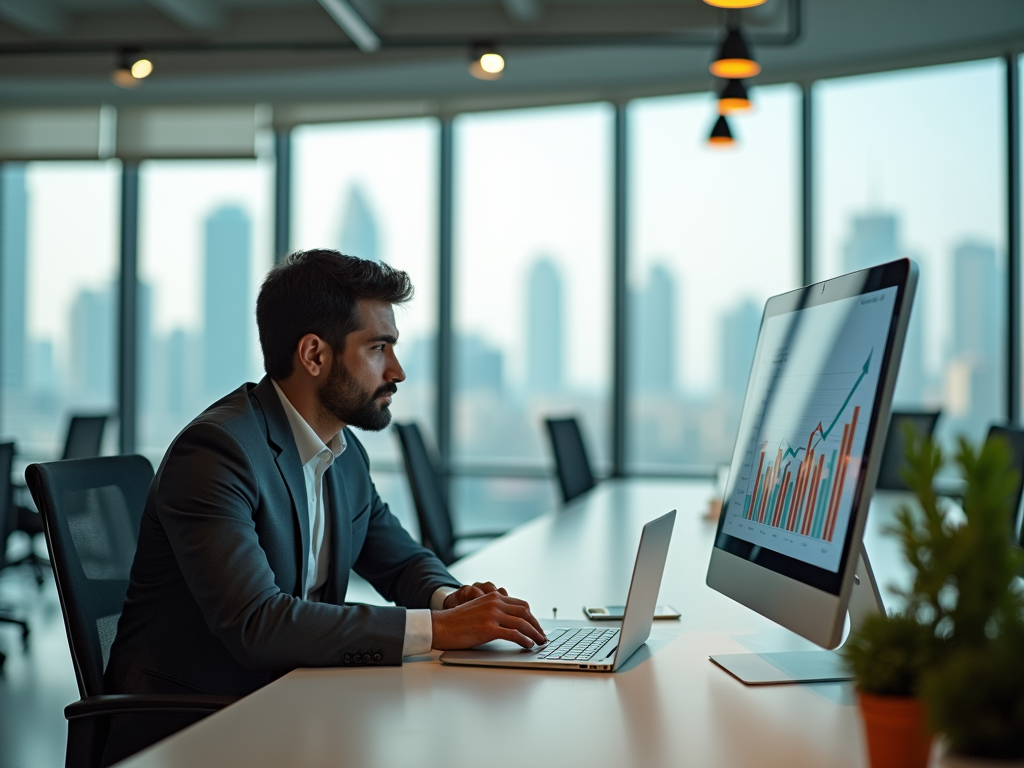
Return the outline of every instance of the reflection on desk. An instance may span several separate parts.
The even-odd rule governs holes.
[[[530,601],[535,614],[551,626],[552,609],[558,608],[558,626],[582,615],[581,605],[624,603],[642,524],[675,507],[679,512],[659,601],[673,605],[684,614],[678,622],[656,622],[650,639],[619,673],[607,675],[442,666],[436,654],[410,659],[399,669],[298,669],[237,703],[123,763],[134,768],[245,765],[249,768],[334,766],[343,765],[389,768],[396,766],[676,766],[866,766],[860,724],[849,683],[746,688],[707,660],[712,653],[811,649],[810,644],[706,587],[704,579],[715,526],[701,519],[712,485],[696,481],[629,480],[604,483],[563,510],[539,517],[455,565],[453,572],[464,582],[489,579]],[[896,546],[880,537],[895,500],[880,499],[869,518],[866,542],[881,585],[900,579],[899,563],[891,560]]]

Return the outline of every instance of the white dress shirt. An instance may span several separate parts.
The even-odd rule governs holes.
[[[330,564],[330,517],[325,514],[323,474],[347,448],[343,431],[335,434],[327,446],[291,403],[276,382],[272,380],[290,425],[303,469],[308,509],[310,538],[303,578],[303,599],[320,601]],[[407,609],[403,656],[409,656],[429,653],[432,645],[432,627],[430,610],[442,610],[445,598],[456,589],[442,586],[431,595],[430,609]]]

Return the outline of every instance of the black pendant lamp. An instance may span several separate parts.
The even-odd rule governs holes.
[[[708,144],[713,147],[720,147],[722,148],[734,146],[736,142],[731,132],[728,122],[723,114],[717,120],[708,139]]]
[[[709,68],[712,74],[723,79],[744,79],[756,76],[761,72],[761,67],[754,59],[744,38],[738,26],[731,26],[728,30],[727,35],[720,46],[717,54]]]
[[[725,85],[720,92],[718,102],[718,110],[720,115],[725,115],[733,113],[748,111],[752,109],[752,104],[743,81],[738,79],[731,79],[726,81]]]

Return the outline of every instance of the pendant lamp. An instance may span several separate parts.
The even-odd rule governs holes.
[[[739,112],[744,112],[752,109],[752,104],[743,81],[738,79],[729,79],[720,92],[718,102],[718,110],[720,115],[724,115]]]
[[[709,67],[712,74],[723,79],[743,79],[753,77],[761,72],[761,67],[754,59],[738,26],[733,26],[728,29],[726,37],[723,41],[714,60]]]
[[[713,128],[708,140],[709,146],[722,148],[734,146],[736,142],[733,137],[728,123],[724,115],[719,116]]]

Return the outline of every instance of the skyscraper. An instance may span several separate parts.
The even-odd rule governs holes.
[[[353,185],[349,189],[339,237],[339,250],[345,254],[375,261],[379,260],[379,235],[377,221],[365,192],[359,185]]]
[[[651,393],[669,393],[675,389],[675,279],[664,265],[656,264],[650,270],[646,285],[641,291],[635,292],[632,298],[631,327],[633,358],[631,362],[632,382],[635,391]]]
[[[0,341],[0,381],[5,390],[22,390],[26,383],[26,269],[27,253],[28,201],[26,182],[26,167],[24,163],[4,163],[0,172],[0,230],[0,322],[3,326]]]
[[[843,272],[849,272],[859,270],[898,259],[906,255],[899,241],[899,222],[894,214],[877,212],[855,216],[852,221],[852,232],[843,249]],[[924,360],[923,317],[925,312],[922,288],[919,284],[916,295],[899,371],[894,399],[897,404],[920,404],[925,395],[926,379],[924,371]]]
[[[1002,338],[999,319],[1002,306],[998,292],[999,283],[996,251],[992,245],[968,241],[955,248],[953,256],[953,290],[952,369],[960,379],[961,403],[953,408],[976,426],[993,418],[1000,412],[998,364],[1000,357],[999,348]]]
[[[722,316],[720,330],[720,377],[722,390],[737,404],[742,403],[746,390],[756,347],[762,312],[760,306],[748,297]]]
[[[99,290],[83,289],[75,296],[70,312],[68,378],[71,388],[72,399],[100,400],[108,401],[114,398],[115,359],[114,348],[115,337],[114,302],[113,287],[106,287]]]
[[[550,393],[560,391],[562,387],[563,375],[563,289],[561,275],[552,259],[544,257],[535,262],[529,273],[526,295],[527,386],[530,391]]]
[[[254,308],[250,299],[251,222],[246,212],[237,206],[224,206],[211,213],[205,221],[205,256],[203,374],[206,397],[220,397],[240,386],[249,375],[249,354],[250,334],[254,319]]]

